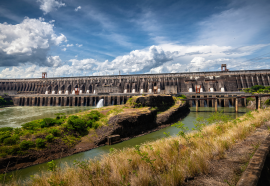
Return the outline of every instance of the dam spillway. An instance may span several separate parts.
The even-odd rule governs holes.
[[[237,95],[244,94],[238,91],[258,85],[270,86],[270,69],[264,70],[251,70],[229,71],[198,72],[182,73],[148,74],[126,75],[96,76],[68,77],[43,78],[13,79],[0,79],[0,95],[6,93],[11,96],[15,105],[28,106],[95,106],[100,99],[104,99],[104,105],[118,105],[123,104],[131,97],[135,95],[148,94],[169,94],[173,95],[180,94],[185,94],[188,98],[201,97],[212,97],[212,95],[218,97],[227,97],[233,95]],[[219,105],[229,106],[234,104],[234,100],[229,98],[220,101]],[[200,107],[210,106],[214,104],[210,101],[206,101],[201,100],[199,103]],[[239,102],[245,107],[245,100]],[[201,94],[196,94],[198,86]],[[75,90],[79,91],[76,94]]]

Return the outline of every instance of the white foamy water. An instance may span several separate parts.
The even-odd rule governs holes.
[[[103,101],[103,99],[99,100],[99,101],[96,107],[99,108],[104,106]]]
[[[48,106],[41,107],[35,106],[15,106],[17,107],[12,107],[0,108],[0,128],[3,127],[21,127],[21,125],[34,120],[45,118],[56,118],[55,114],[58,113],[72,114],[91,109],[94,107],[64,107],[56,106],[52,107]]]

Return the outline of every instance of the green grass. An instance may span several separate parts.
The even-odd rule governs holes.
[[[11,155],[22,155],[27,154],[29,149],[37,150],[40,149],[45,148],[50,144],[54,143],[55,139],[60,139],[69,146],[75,145],[79,141],[82,136],[87,135],[89,130],[96,129],[101,125],[100,121],[104,122],[104,115],[97,111],[93,109],[91,112],[77,116],[78,115],[72,115],[68,117],[61,113],[56,114],[56,118],[47,118],[36,120],[23,124],[21,128],[14,128],[8,127],[0,128],[0,158],[8,157],[6,156]],[[69,135],[64,135],[67,131]]]

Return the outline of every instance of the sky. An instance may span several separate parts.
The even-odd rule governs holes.
[[[0,4],[0,79],[17,78],[40,78],[43,72],[47,72],[48,77],[92,76],[105,75],[132,74],[173,73],[185,72],[221,71],[221,64],[227,64],[228,70],[243,70],[270,69],[270,0],[152,0],[26,0],[2,0]]]

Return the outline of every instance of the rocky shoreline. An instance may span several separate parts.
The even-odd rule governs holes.
[[[45,149],[42,149],[38,151],[29,152],[29,154],[24,156],[14,156],[0,159],[0,173],[8,172],[43,163],[56,159],[62,158],[68,156],[78,153],[90,150],[98,147],[106,145],[107,139],[108,136],[117,134],[121,137],[118,142],[126,141],[132,138],[142,136],[169,126],[174,122],[184,118],[190,111],[187,104],[180,101],[177,101],[175,105],[168,110],[160,114],[157,114],[157,111],[149,108],[143,111],[134,112],[126,113],[121,113],[109,119],[108,126],[103,126],[97,129],[94,133],[90,133],[86,136],[82,137],[81,141],[76,145],[74,147],[70,147],[66,144],[59,140],[49,146]]]

